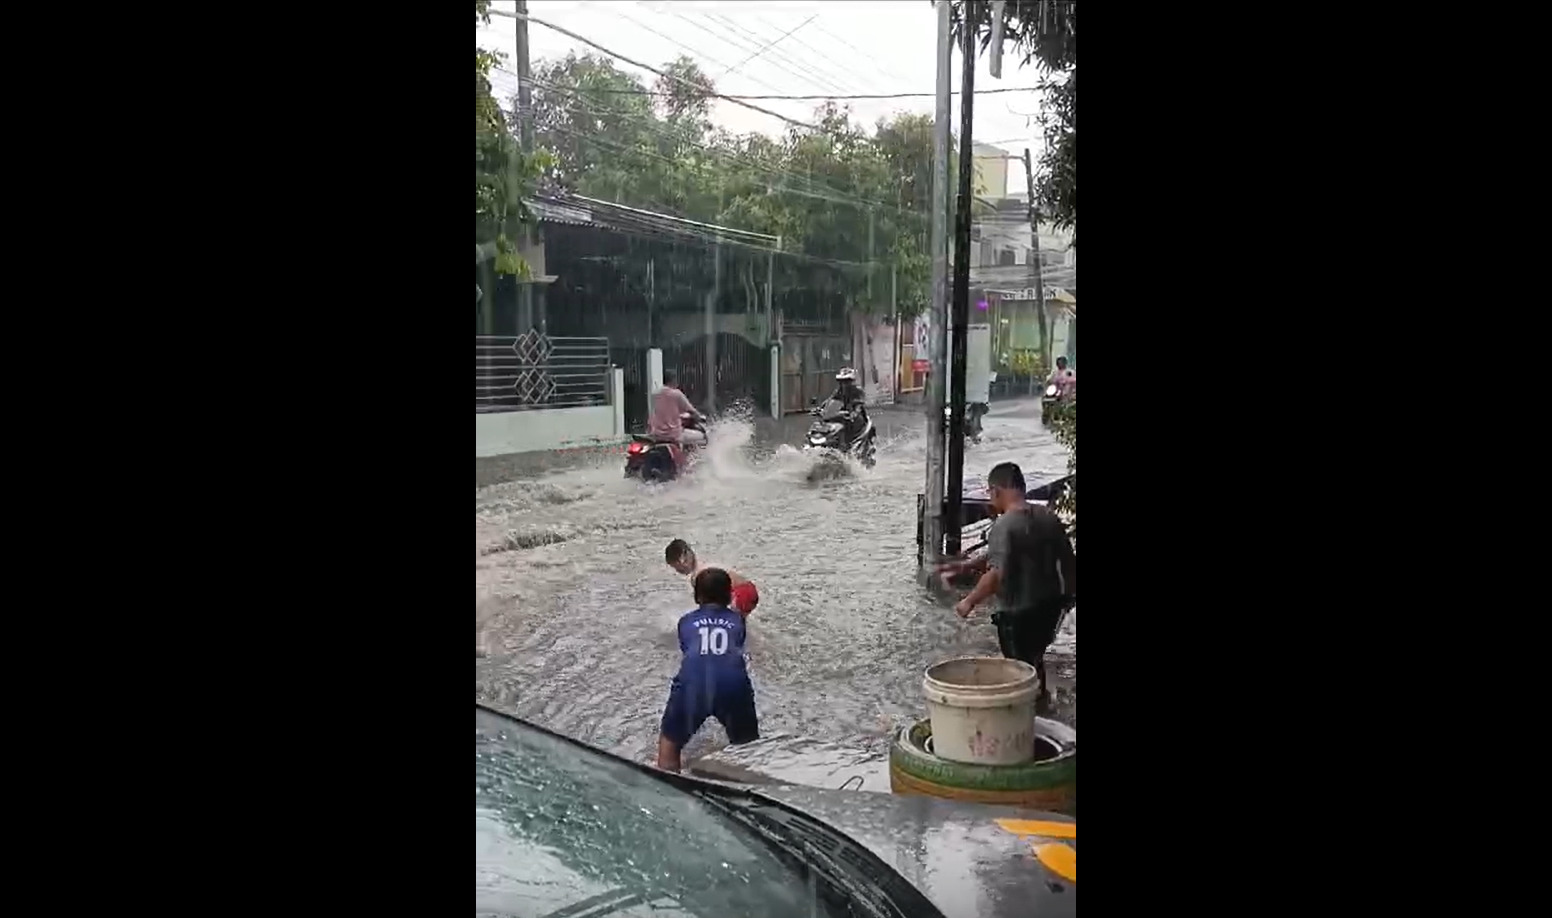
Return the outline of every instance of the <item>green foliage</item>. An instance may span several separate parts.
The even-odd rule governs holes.
[[[1076,227],[1076,3],[1072,0],[1009,0],[1004,7],[1004,40],[1022,55],[1022,65],[1034,61],[1045,76],[1040,85],[1048,95],[1043,119],[1045,142],[1037,177],[1037,197],[1042,215],[1061,228]],[[990,2],[973,5],[977,37],[983,50],[990,44]],[[951,4],[956,42],[963,23],[963,0]]]
[[[1060,402],[1055,406],[1051,419],[1051,428],[1056,440],[1069,449],[1068,472],[1072,478],[1066,491],[1058,500],[1056,509],[1063,519],[1067,521],[1071,536],[1076,543],[1076,398],[1069,402]]]
[[[1012,372],[1018,376],[1043,379],[1047,376],[1047,369],[1039,348],[1017,348],[1012,351],[1010,368]]]
[[[531,272],[512,240],[532,218],[522,200],[532,194],[535,184],[553,163],[553,158],[543,150],[527,156],[522,153],[502,111],[492,93],[489,71],[503,60],[503,55],[476,46],[476,244],[495,244],[495,271],[527,279]],[[476,21],[489,23],[488,0],[476,0]]]
[[[556,151],[554,178],[560,186],[585,195],[684,218],[781,237],[783,257],[777,259],[776,290],[795,291],[807,302],[827,301],[858,312],[882,315],[890,312],[891,270],[895,273],[898,309],[906,317],[920,313],[930,301],[927,243],[930,226],[932,119],[925,115],[899,115],[868,130],[832,100],[819,106],[811,120],[818,129],[792,127],[778,140],[760,134],[734,135],[711,127],[709,116],[715,84],[686,56],[662,66],[664,73],[649,87],[602,56],[573,54],[536,66],[534,100],[536,145]],[[764,284],[764,253],[743,249],[745,257],[727,262],[735,288]]]

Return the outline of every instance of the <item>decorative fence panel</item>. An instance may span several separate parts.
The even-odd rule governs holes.
[[[476,413],[508,412],[552,408],[603,406],[610,405],[611,371],[609,340],[602,337],[567,337],[547,336],[535,330],[518,336],[476,336]]]

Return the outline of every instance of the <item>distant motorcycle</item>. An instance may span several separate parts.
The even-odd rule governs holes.
[[[687,466],[695,448],[684,446],[676,442],[661,441],[645,435],[632,434],[632,442],[628,445],[624,474],[626,478],[638,478],[645,482],[665,482],[675,479]],[[682,425],[685,430],[695,430],[706,433],[703,419],[690,415],[681,415]]]
[[[1043,395],[1041,405],[1041,416],[1043,425],[1049,426],[1052,414],[1055,410],[1059,402],[1059,394],[1058,387],[1055,383],[1051,383],[1046,388]]]
[[[983,431],[982,420],[989,410],[989,406],[982,403],[972,403],[967,407],[963,432],[966,438],[975,445],[980,442]],[[952,405],[946,405],[944,411],[945,430],[949,429],[953,416]]]
[[[870,469],[875,464],[876,428],[863,410],[859,419],[852,416],[838,399],[830,399],[810,411],[814,418],[807,433],[802,451],[806,453],[817,452],[851,456]]]

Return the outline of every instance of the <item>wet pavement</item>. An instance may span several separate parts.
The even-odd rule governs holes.
[[[875,469],[852,468],[835,480],[809,481],[812,462],[785,444],[798,443],[809,419],[722,420],[711,428],[712,443],[690,477],[655,488],[622,478],[623,449],[506,460],[500,468],[485,464],[482,480],[519,476],[476,489],[476,699],[639,762],[652,760],[667,686],[679,663],[674,624],[692,605],[688,583],[663,563],[664,545],[684,537],[701,557],[734,568],[758,583],[762,603],[750,619],[748,654],[765,743],[716,755],[749,770],[805,783],[858,786],[874,791],[894,728],[924,716],[920,679],[926,666],[953,656],[997,653],[995,634],[985,607],[966,623],[916,581],[915,506],[924,478],[925,420],[920,408],[874,410],[881,436]],[[1066,452],[1040,427],[1038,400],[994,404],[982,443],[966,447],[966,480],[980,479],[997,462],[1016,461],[1032,482],[1065,474]],[[1076,726],[1076,612],[1068,617],[1050,657],[1057,718]],[[710,721],[685,752],[690,760],[725,745],[720,729]]]

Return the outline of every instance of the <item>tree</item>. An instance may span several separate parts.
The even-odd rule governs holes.
[[[490,72],[504,58],[499,53],[485,50],[476,45],[476,244],[494,246],[496,272],[527,279],[531,271],[511,241],[523,225],[533,220],[522,200],[530,194],[549,161],[548,155],[541,153],[526,155],[518,147],[504,113],[492,95]],[[488,0],[476,0],[476,21],[489,24]]]
[[[649,87],[602,56],[570,55],[536,67],[534,105],[537,143],[556,151],[554,178],[565,189],[631,206],[782,238],[776,287],[794,295],[793,308],[823,306],[872,315],[890,312],[890,269],[896,273],[901,313],[915,315],[927,304],[929,263],[926,255],[932,156],[931,118],[907,115],[879,123],[872,134],[832,100],[815,110],[816,128],[794,127],[778,140],[758,134],[734,135],[712,128],[709,115],[715,84],[686,56],[662,65],[663,74]],[[724,244],[724,280],[753,304],[764,277],[767,254],[748,245]],[[625,265],[614,259],[624,275],[639,276],[645,265]],[[716,239],[712,230],[699,231],[708,246]]]
[[[1022,56],[1022,65],[1035,61],[1046,77],[1039,86],[1047,93],[1044,118],[1045,146],[1037,176],[1037,198],[1042,214],[1061,228],[1076,228],[1076,0],[1009,0],[1004,7],[1004,37]],[[991,4],[983,2],[973,5],[976,32],[983,52],[989,47]],[[955,41],[962,32],[964,0],[952,3]]]

